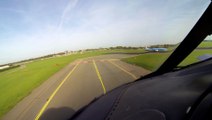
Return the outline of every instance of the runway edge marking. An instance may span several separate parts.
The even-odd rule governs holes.
[[[133,74],[129,72],[117,64],[111,61],[109,61],[109,62],[123,71],[128,74],[135,79],[137,79],[137,77]]]
[[[97,66],[94,60],[93,59],[93,64],[95,68],[97,75],[102,86],[104,94],[106,94],[106,89],[101,76]]]
[[[47,101],[37,115],[35,119],[35,120],[39,120],[39,119],[49,104],[55,95],[61,87],[73,72],[77,67],[78,66],[80,62],[79,61],[69,73],[62,81],[59,85],[51,95]]]

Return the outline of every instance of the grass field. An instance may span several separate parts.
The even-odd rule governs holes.
[[[199,48],[201,48],[212,47],[212,41],[205,41],[201,43],[198,47]]]
[[[170,48],[169,47],[170,52],[166,53],[157,53],[145,54],[135,57],[123,59],[123,61],[140,66],[141,66],[149,70],[153,71],[157,69],[168,57],[176,47],[175,46]],[[198,61],[197,57],[201,55],[208,54],[212,54],[212,50],[202,49],[204,50],[194,50],[182,63],[181,62],[179,66],[184,66],[188,65],[192,63],[198,62]],[[205,48],[212,47],[212,42],[207,41],[203,41],[198,47],[199,48]]]
[[[153,71],[157,69],[168,57],[171,53],[171,52],[167,53],[157,53],[145,54],[134,57],[128,58],[123,59],[123,61],[140,66],[149,70]],[[181,62],[179,66],[185,66],[193,63],[198,62],[198,61],[197,57],[201,55],[208,54],[212,54],[212,50],[197,50],[193,51],[182,63]]]
[[[188,65],[192,63],[198,62],[199,60],[198,61],[197,57],[205,54],[212,54],[212,50],[195,50],[182,62],[181,62],[179,66],[184,66]]]
[[[124,61],[128,63],[134,64],[140,66],[141,66],[146,69],[153,71],[157,69],[167,58],[170,54],[171,53],[150,53],[148,54],[144,54],[134,57],[122,59]]]

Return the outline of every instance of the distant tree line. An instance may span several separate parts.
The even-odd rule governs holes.
[[[12,66],[16,64],[18,64],[31,61],[42,59],[53,57],[57,55],[63,55],[67,53],[65,52],[59,52],[61,53],[51,54],[39,57],[27,59],[16,62],[6,64],[2,65],[0,65],[0,67],[3,66],[7,65]]]
[[[31,61],[42,59],[53,57],[59,55],[64,55],[69,52],[67,51],[63,52],[61,52],[53,54],[51,54],[39,57],[33,58],[28,59],[16,62],[6,64],[2,65],[0,65],[1,66],[7,65],[11,66],[15,64],[18,64]],[[75,52],[90,51],[102,50],[115,49],[144,49],[144,47],[140,47],[124,46],[116,46],[114,47],[104,48],[88,49],[75,51]],[[165,44],[161,45],[155,45],[147,46],[151,48],[156,47],[156,48],[161,47],[166,48],[176,46],[176,44]],[[209,41],[211,41],[210,39]]]
[[[125,46],[116,46],[114,47],[104,48],[90,49],[80,50],[77,52],[86,51],[94,51],[101,50],[105,50],[112,49],[110,50],[117,49],[143,49],[146,47],[139,47]],[[152,45],[147,47],[154,48],[162,48],[160,47],[165,48],[176,46],[176,44],[165,44],[161,45]]]
[[[150,48],[167,48],[176,46],[176,44],[165,44],[161,45],[151,45]]]
[[[145,47],[137,47],[125,46],[118,46],[114,47],[110,47],[109,49],[141,49]]]
[[[212,40],[205,40],[202,42],[212,42]]]

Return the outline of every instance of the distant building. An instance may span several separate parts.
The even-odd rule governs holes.
[[[11,67],[8,65],[4,65],[6,66],[0,66],[0,70],[5,69]]]

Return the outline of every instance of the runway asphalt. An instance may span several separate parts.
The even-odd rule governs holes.
[[[133,55],[115,54],[112,55],[106,55],[94,57],[78,60],[70,64],[60,71],[51,77],[40,86],[37,88],[28,96],[20,102],[9,112],[3,117],[3,120],[61,120],[65,120],[69,118],[78,110],[89,103],[94,99],[100,96],[105,94],[115,88],[126,83],[131,82],[142,76],[147,74],[151,72],[140,67],[136,66],[120,61],[121,58],[130,57]]]

